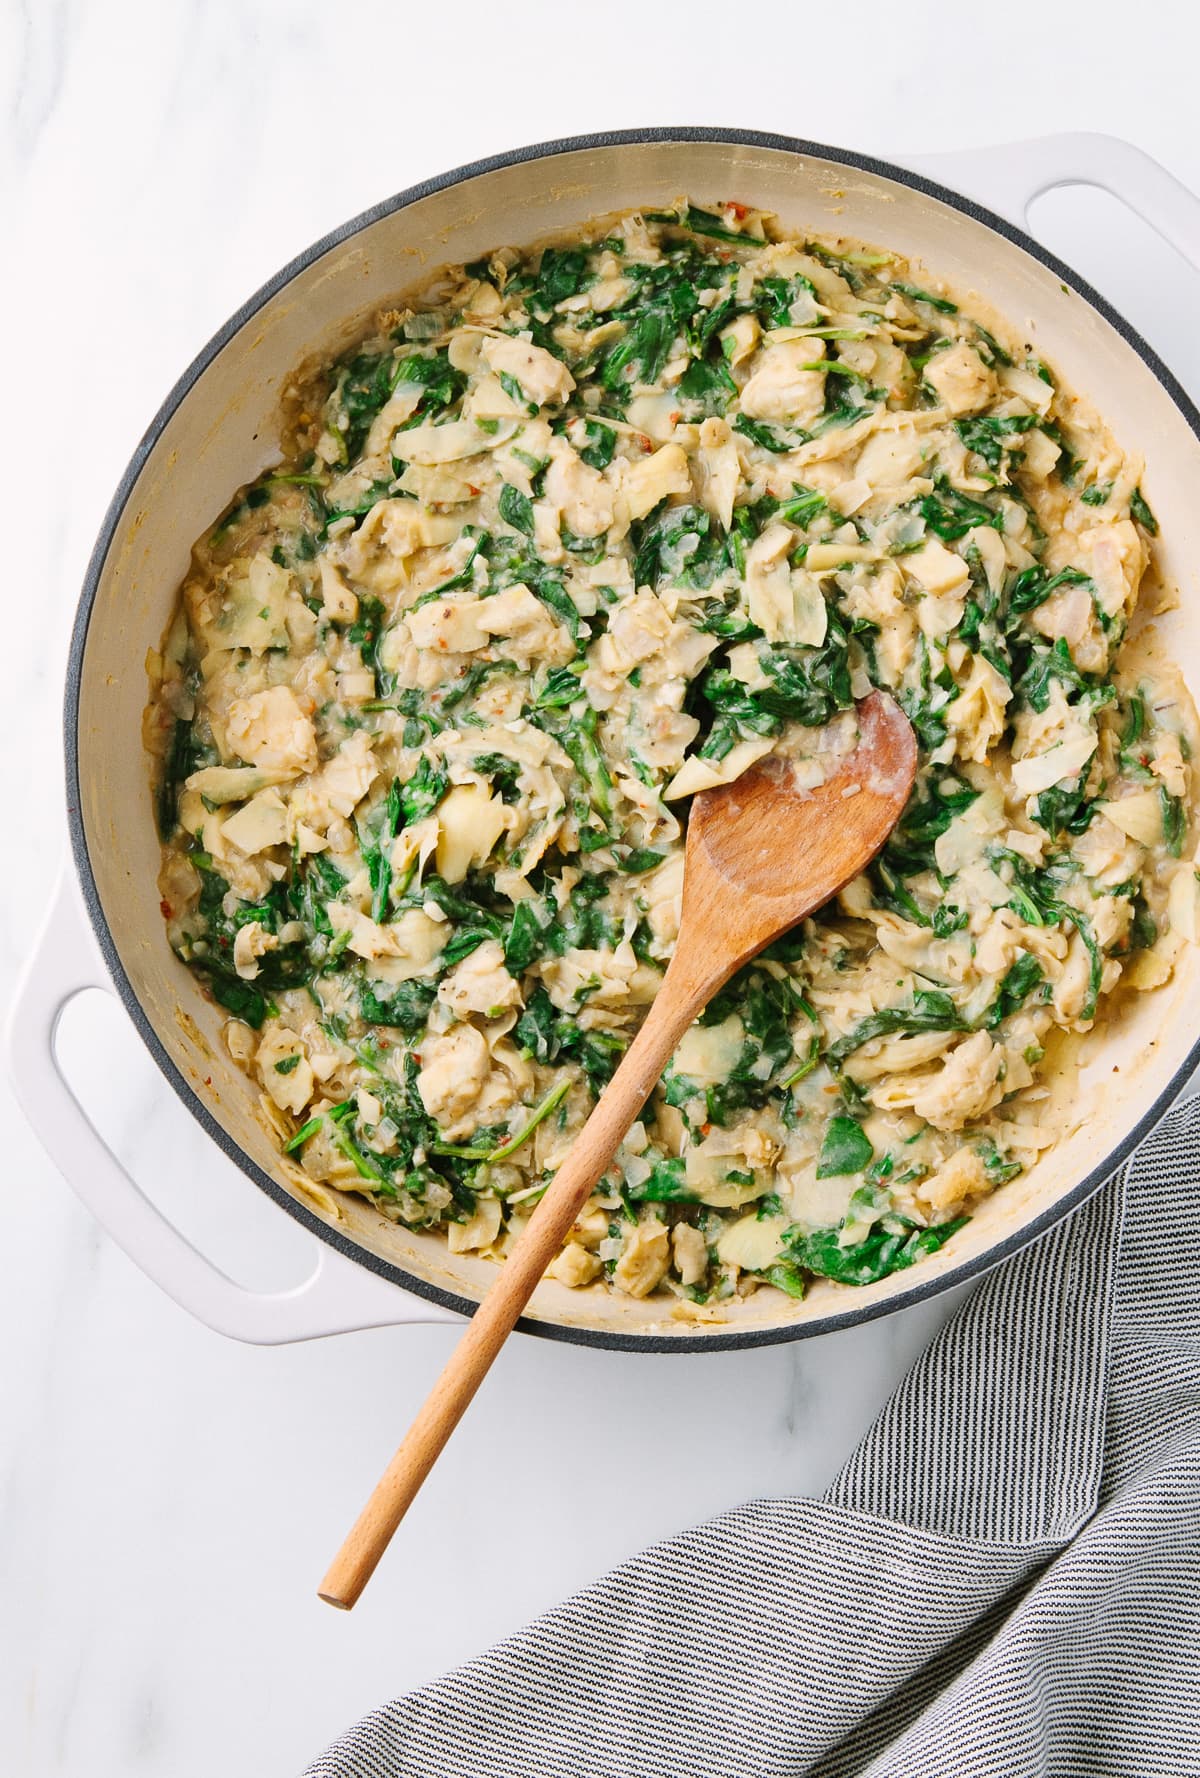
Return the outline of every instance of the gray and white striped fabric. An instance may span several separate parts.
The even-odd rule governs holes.
[[[758,1500],[653,1548],[465,1668],[370,1715],[313,1764],[305,1778],[841,1778],[1024,1778],[1044,1774],[1180,1778],[1200,1767],[1200,1100],[1176,1110],[1120,1176],[1056,1232],[991,1276],[933,1342],[824,1500]]]

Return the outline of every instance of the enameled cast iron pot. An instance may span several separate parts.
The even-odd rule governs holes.
[[[70,655],[65,710],[68,807],[77,883],[68,876],[25,981],[12,1023],[11,1062],[21,1098],[52,1156],[110,1233],[171,1295],[213,1328],[269,1343],[375,1324],[447,1318],[477,1301],[495,1268],[388,1222],[363,1200],[348,1198],[336,1225],[291,1193],[247,1080],[228,1058],[219,1035],[223,1017],[168,948],[158,902],[159,851],[140,725],[148,691],[143,660],[163,635],[193,539],[214,522],[234,491],[274,461],[280,389],[303,358],[348,344],[358,320],[446,263],[470,261],[497,245],[523,245],[619,208],[737,199],[775,212],[788,232],[843,234],[894,248],[991,301],[1068,381],[1099,404],[1123,445],[1146,454],[1145,493],[1160,521],[1159,562],[1182,602],[1162,623],[1162,638],[1200,700],[1200,417],[1163,364],[1108,305],[1022,231],[1028,204],[1050,186],[1080,182],[1111,189],[1200,265],[1200,204],[1151,160],[1111,137],[1064,137],[950,158],[935,171],[987,196],[1002,218],[923,176],[843,151],[751,132],[668,128],[562,141],[498,156],[410,189],[354,220],[294,260],[240,310],[180,379],[138,448],[108,511],[83,587]],[[818,1334],[889,1312],[970,1278],[1038,1235],[1091,1194],[1130,1153],[1186,1082],[1200,1054],[1200,947],[1187,947],[1170,986],[1144,997],[1104,1033],[1082,1075],[1074,1131],[1028,1175],[999,1190],[937,1256],[861,1291],[818,1284],[801,1305],[767,1290],[738,1305],[728,1322],[702,1327],[671,1320],[663,1305],[542,1284],[523,1327],[555,1337],[630,1350],[711,1350]],[[53,1032],[61,1009],[82,987],[113,986],[166,1077],[199,1122],[254,1183],[321,1239],[317,1268],[298,1290],[266,1297],[241,1290],[191,1247],[128,1178],[87,1121],[56,1067]]]

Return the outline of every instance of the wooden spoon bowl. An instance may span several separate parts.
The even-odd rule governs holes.
[[[785,757],[770,754],[729,785],[699,793],[693,800],[687,833],[683,909],[678,949],[695,942],[703,925],[708,941],[719,941],[724,980],[772,940],[832,898],[876,855],[897,822],[911,792],[917,765],[916,740],[908,720],[891,697],[877,691],[857,705],[858,741],[825,780],[812,788],[797,788],[796,770]]]

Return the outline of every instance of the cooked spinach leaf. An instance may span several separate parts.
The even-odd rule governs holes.
[[[1153,536],[1157,536],[1159,528],[1157,520],[1147,503],[1139,487],[1134,490],[1130,502],[1131,516]]]
[[[685,1163],[682,1157],[671,1157],[655,1161],[647,1178],[627,1188],[629,1196],[634,1202],[698,1202],[697,1193],[687,1185]]]
[[[985,415],[955,421],[955,429],[966,448],[982,458],[993,470],[1000,467],[1005,450],[1013,448],[1010,441],[1037,427],[1040,423],[1038,415],[989,416]]]
[[[622,1039],[609,1032],[583,1030],[573,1015],[560,1013],[540,983],[534,990],[513,1031],[513,1041],[535,1061],[549,1066],[564,1059],[578,1065],[593,1094],[598,1095],[611,1078],[625,1047]]]
[[[946,298],[935,295],[909,283],[893,280],[892,287],[911,299],[931,307],[940,313],[951,314],[958,314],[958,305]]]
[[[437,981],[414,978],[393,988],[386,988],[382,983],[364,981],[359,990],[358,1008],[360,1017],[369,1024],[397,1028],[412,1036],[424,1030],[429,1012],[436,997]]]
[[[617,440],[615,429],[589,418],[585,423],[586,446],[578,453],[582,460],[594,469],[603,470],[612,460]]]
[[[908,1268],[925,1255],[935,1252],[970,1219],[963,1217],[927,1229],[894,1217],[895,1228],[877,1227],[861,1242],[842,1247],[840,1229],[823,1229],[788,1240],[786,1251],[788,1262],[795,1267],[848,1285],[861,1286],[874,1283],[900,1269]]]
[[[1060,587],[1079,584],[1091,587],[1090,577],[1078,569],[1067,567],[1052,575],[1039,564],[1021,571],[1012,581],[1007,590],[1005,602],[1009,618],[1022,615],[1040,606]]]
[[[690,204],[677,211],[645,211],[645,220],[683,229],[691,233],[739,245],[760,246],[765,244],[764,238],[743,233],[729,227],[720,216]]]
[[[518,531],[528,537],[533,537],[535,520],[530,499],[513,486],[506,483],[501,490],[498,506],[500,517]]]
[[[912,1035],[924,1032],[965,1030],[967,1026],[950,995],[940,990],[916,990],[910,1004],[883,1009],[864,1018],[846,1035],[827,1047],[826,1056],[831,1065],[838,1066],[857,1049],[878,1037],[892,1035]]]
[[[943,471],[934,474],[934,491],[918,500],[916,505],[929,530],[945,542],[957,541],[975,526],[997,529],[1003,528],[1004,519],[1002,511],[955,488]]]
[[[830,1119],[826,1129],[816,1167],[817,1178],[847,1175],[860,1172],[869,1165],[874,1155],[874,1150],[860,1123],[850,1115],[838,1114]]]
[[[690,364],[679,382],[679,392],[684,400],[698,404],[706,414],[722,414],[737,390],[737,385],[723,359],[707,360],[696,358]]]
[[[1010,967],[1000,982],[996,998],[983,1021],[990,1030],[1022,1007],[1030,996],[1043,982],[1044,974],[1041,963],[1033,955],[1023,952]]]
[[[761,447],[775,454],[784,454],[796,448],[797,443],[803,443],[803,437],[797,439],[783,436],[764,422],[756,420],[743,412],[739,412],[734,421],[734,430]]]

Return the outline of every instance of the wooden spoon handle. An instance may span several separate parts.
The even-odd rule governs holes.
[[[475,1394],[541,1278],[654,1087],[685,1029],[732,970],[713,955],[703,956],[696,946],[680,943],[645,1022],[505,1262],[321,1583],[319,1597],[343,1610],[353,1607],[407,1510]]]

